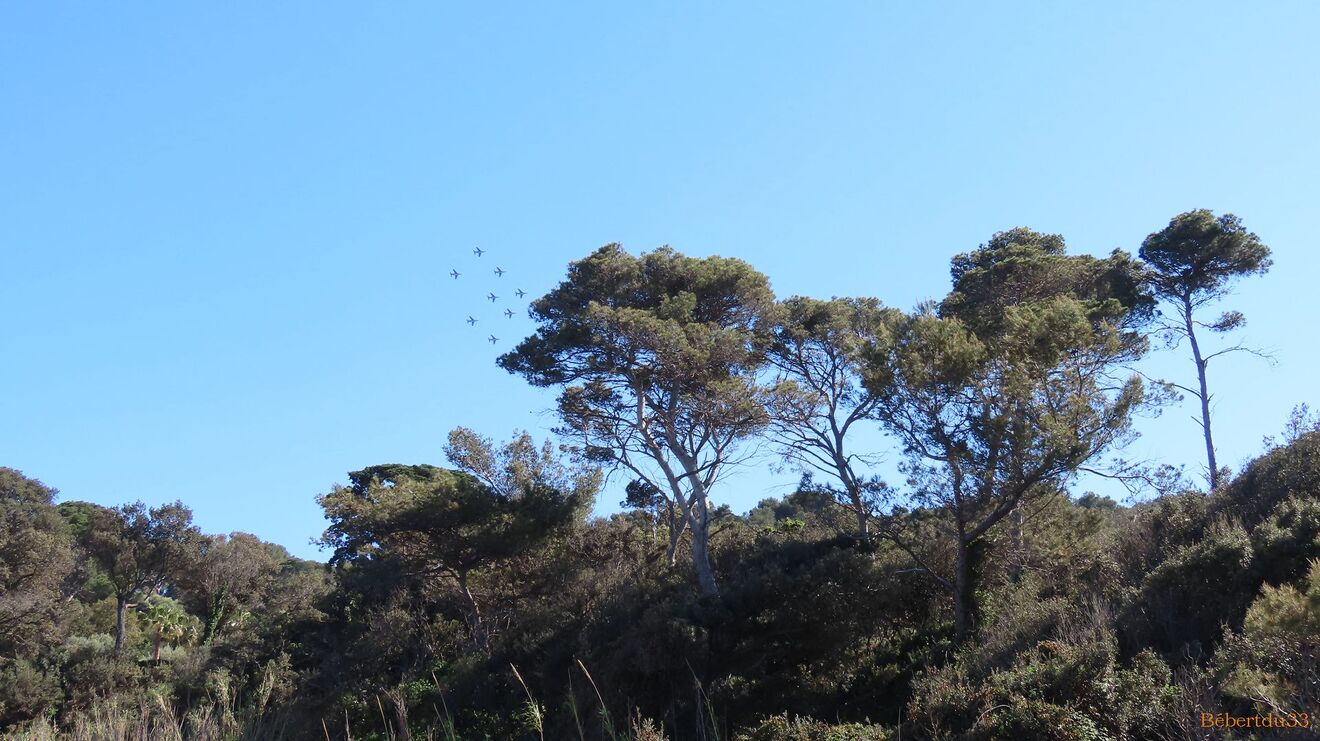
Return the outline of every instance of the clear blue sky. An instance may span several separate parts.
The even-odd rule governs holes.
[[[494,367],[494,356],[532,328],[512,289],[539,295],[561,278],[565,264],[612,240],[639,252],[667,243],[686,253],[738,255],[768,273],[779,295],[874,295],[903,308],[948,290],[947,259],[1014,225],[1064,234],[1074,251],[1131,250],[1178,212],[1199,207],[1235,212],[1276,251],[1273,273],[1243,284],[1232,305],[1248,314],[1247,338],[1277,351],[1278,367],[1232,358],[1213,368],[1222,461],[1235,466],[1260,450],[1260,436],[1278,431],[1293,404],[1315,400],[1316,242],[1320,56],[1314,43],[1320,7],[1311,3],[833,3],[829,4],[593,3],[30,3],[0,5],[0,461],[61,489],[63,498],[109,503],[184,499],[208,532],[249,531],[307,556],[324,524],[313,498],[356,469],[381,462],[441,462],[444,433],[459,423],[502,438],[516,428],[547,429],[551,397]],[[1190,404],[1142,427],[1141,452],[1195,468],[1201,455]],[[754,473],[731,481],[717,497],[742,512],[795,478]],[[1153,360],[1151,372],[1189,372],[1181,354]]]

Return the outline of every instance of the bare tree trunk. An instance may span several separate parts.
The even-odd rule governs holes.
[[[1011,557],[1013,561],[1011,568],[1012,577],[1017,580],[1022,574],[1025,558],[1023,540],[1024,510],[1020,501],[1013,509],[1010,518],[1010,538],[1012,549]]]
[[[125,642],[126,626],[126,616],[128,604],[128,597],[117,596],[116,631],[114,649],[114,654],[117,656],[121,654]]]
[[[1219,483],[1219,474],[1212,436],[1209,397],[1206,376],[1207,361],[1202,357],[1192,321],[1192,307],[1189,299],[1184,299],[1183,316],[1185,324],[1185,330],[1188,336],[1197,369],[1202,422],[1209,472],[1209,482],[1211,491],[1217,490]]]
[[[969,544],[959,536],[955,568],[954,599],[955,646],[962,646],[970,636],[973,626],[973,614],[974,588],[971,569]]]
[[[679,516],[673,503],[669,501],[667,509],[667,517],[669,541],[666,555],[668,564],[671,568],[677,565],[677,549],[683,532],[686,519]]]
[[[471,609],[471,632],[474,642],[484,649],[489,651],[489,639],[478,602],[469,587],[467,579],[467,571],[458,571],[457,576],[460,587],[469,602]]]
[[[854,498],[856,509],[858,536],[862,543],[871,543],[871,537],[869,527],[869,518],[863,506],[859,496]]]
[[[709,516],[705,494],[694,492],[693,512],[690,518],[693,537],[693,553],[694,565],[702,593],[707,596],[719,596],[719,590],[709,556]]]
[[[675,497],[684,510],[684,520],[692,530],[692,543],[694,565],[700,588],[704,596],[719,596],[719,590],[709,558],[709,502],[707,485],[715,479],[712,472],[706,472],[711,477],[704,481],[694,458],[675,443],[671,436],[668,441],[670,449],[680,462],[689,481],[689,497],[684,501],[678,488],[676,477],[671,477],[674,487]]]
[[[386,696],[391,702],[391,707],[394,717],[394,724],[397,730],[395,737],[398,741],[411,741],[412,738],[408,718],[406,699],[400,689],[392,689],[385,692]]]

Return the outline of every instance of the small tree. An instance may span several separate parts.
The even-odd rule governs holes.
[[[184,567],[195,560],[194,551],[200,546],[201,532],[191,524],[192,511],[179,501],[149,509],[140,501],[114,509],[96,507],[91,514],[91,520],[81,538],[84,549],[113,586],[116,605],[115,653],[122,652],[125,636],[127,611],[135,599],[155,592],[169,580],[179,575]]]
[[[27,647],[37,644],[56,629],[55,611],[61,600],[61,586],[74,565],[70,539],[56,509],[52,504],[56,491],[14,469],[0,467],[0,659],[22,655]]]
[[[796,296],[782,303],[767,355],[768,361],[778,372],[772,407],[772,437],[785,459],[806,469],[822,472],[838,482],[838,488],[828,487],[842,505],[854,515],[859,539],[870,541],[869,522],[876,505],[875,498],[886,488],[878,478],[865,475],[865,467],[875,462],[875,456],[855,453],[849,436],[856,426],[869,420],[879,399],[861,383],[864,350],[877,342],[901,312],[882,308],[876,299],[835,299],[827,302]]]
[[[1176,319],[1159,323],[1159,328],[1174,347],[1185,337],[1191,348],[1198,384],[1196,389],[1177,384],[1172,385],[1194,396],[1200,402],[1200,419],[1206,451],[1209,483],[1212,490],[1219,487],[1221,480],[1211,428],[1211,396],[1207,382],[1207,366],[1212,359],[1229,353],[1243,351],[1261,354],[1239,343],[1207,354],[1200,345],[1197,328],[1214,333],[1225,333],[1245,326],[1245,317],[1238,311],[1226,311],[1209,324],[1195,318],[1202,309],[1226,296],[1233,282],[1243,276],[1264,274],[1271,265],[1270,250],[1231,213],[1216,217],[1210,210],[1200,209],[1177,215],[1164,230],[1148,235],[1141,246],[1140,256],[1149,266],[1152,286],[1159,299],[1172,308]]]
[[[581,498],[533,481],[522,484],[516,493],[503,494],[466,473],[422,465],[389,464],[370,467],[350,474],[351,484],[317,498],[331,523],[321,541],[334,549],[331,565],[348,568],[380,563],[422,583],[447,581],[456,588],[467,607],[465,617],[473,643],[486,650],[489,646],[490,630],[472,577],[539,545],[583,511]]]
[[[538,386],[561,386],[558,408],[564,434],[575,440],[587,457],[628,471],[653,486],[672,502],[679,515],[670,532],[670,564],[683,531],[691,532],[693,560],[700,589],[707,595],[719,594],[709,555],[710,495],[722,472],[740,460],[740,444],[762,431],[768,421],[758,375],[764,363],[760,332],[775,303],[766,277],[741,260],[717,257],[695,259],[664,248],[634,258],[614,243],[571,265],[565,282],[532,305],[532,315],[541,325],[536,334],[499,359],[499,365]]]
[[[194,609],[205,618],[201,640],[202,645],[210,645],[221,631],[228,617],[244,611],[259,611],[261,597],[270,587],[279,571],[289,560],[288,554],[280,546],[264,542],[249,533],[235,532],[226,537],[222,535],[207,536],[200,541],[195,560],[181,580],[187,591]]]
[[[195,632],[196,619],[187,613],[177,601],[158,595],[151,595],[141,610],[142,619],[154,632],[153,662],[159,662],[163,642],[176,645]]]

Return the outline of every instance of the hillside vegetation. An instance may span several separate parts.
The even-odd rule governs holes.
[[[347,484],[319,494],[329,563],[307,562],[247,533],[203,534],[186,504],[105,506],[58,499],[56,490],[13,469],[0,468],[0,730],[26,739],[789,739],[1099,739],[1314,738],[1313,729],[1204,729],[1203,713],[1291,718],[1320,708],[1320,429],[1305,408],[1240,472],[1218,467],[1213,439],[1211,359],[1245,347],[1216,339],[1243,326],[1241,313],[1207,314],[1239,278],[1267,271],[1270,251],[1234,217],[1195,211],[1177,217],[1133,254],[1068,254],[1061,237],[1014,228],[953,259],[949,295],[907,311],[871,298],[776,298],[768,278],[740,259],[689,257],[665,247],[639,256],[609,244],[571,265],[562,283],[532,305],[538,331],[498,360],[501,368],[556,393],[557,441],[493,440],[467,427],[451,431],[444,466],[346,462]],[[1205,461],[1136,461],[1123,457],[1141,422],[1181,395],[1198,406]],[[738,515],[726,505],[738,466],[775,462],[802,476],[795,492]],[[1192,354],[1186,378],[1150,379],[1133,370],[1145,355],[1173,347]],[[603,490],[625,498],[611,517],[589,516]],[[1122,502],[1087,491],[1101,485],[1131,493]]]

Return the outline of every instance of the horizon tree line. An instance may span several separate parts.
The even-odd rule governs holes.
[[[721,594],[708,554],[714,494],[726,472],[751,456],[751,443],[766,439],[787,462],[824,478],[823,487],[856,519],[855,536],[864,543],[878,536],[900,548],[953,598],[957,641],[963,642],[975,628],[975,575],[984,538],[1007,519],[1016,534],[1029,511],[1062,492],[1083,470],[1118,477],[1142,475],[1127,465],[1101,461],[1135,437],[1132,419],[1169,401],[1161,391],[1174,387],[1199,399],[1210,490],[1222,483],[1212,437],[1207,365],[1216,356],[1249,349],[1242,343],[1207,352],[1196,331],[1230,332],[1245,322],[1236,310],[1206,324],[1199,313],[1226,296],[1235,279],[1268,270],[1271,251],[1235,217],[1198,210],[1181,214],[1141,243],[1140,260],[1120,249],[1103,258],[1067,254],[1063,237],[1018,228],[995,234],[985,245],[952,258],[950,294],[905,312],[873,298],[775,299],[767,278],[743,260],[721,257],[693,258],[666,247],[635,256],[613,243],[570,265],[565,281],[530,306],[539,328],[497,363],[535,386],[557,388],[558,433],[569,441],[581,462],[629,475],[629,502],[664,509],[670,566],[687,536],[697,585],[708,598]],[[1197,376],[1197,387],[1163,380],[1151,388],[1129,366],[1149,353],[1151,336],[1189,341]],[[898,442],[903,483],[886,482],[869,472],[881,451],[860,449],[855,431],[869,422]],[[953,573],[938,573],[922,561],[915,539],[946,538],[956,552]],[[932,508],[947,511],[954,524],[930,529],[923,513]]]

